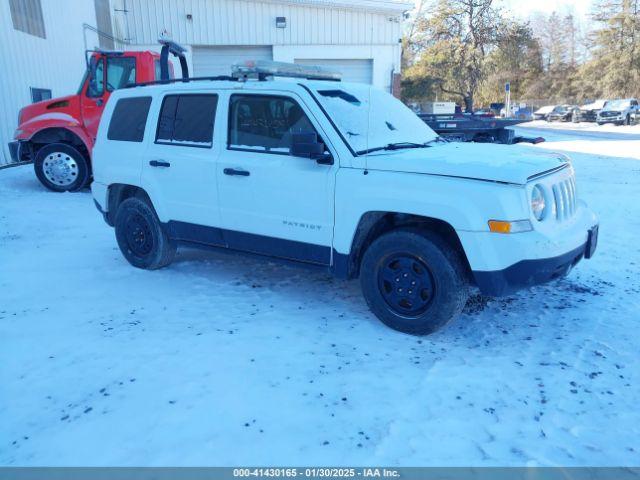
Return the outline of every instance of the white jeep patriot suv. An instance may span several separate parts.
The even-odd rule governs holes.
[[[104,111],[94,150],[93,199],[109,225],[113,226],[122,255],[136,268],[155,269],[171,264],[178,245],[232,249],[317,265],[344,279],[359,277],[364,296],[371,310],[389,327],[413,334],[431,334],[461,312],[471,286],[477,286],[484,295],[500,296],[565,275],[579,260],[593,256],[597,241],[597,217],[577,198],[573,167],[566,157],[521,146],[444,142],[407,107],[387,93],[365,85],[304,78],[272,79],[189,80],[115,90]],[[320,78],[319,70],[300,70],[296,75]]]

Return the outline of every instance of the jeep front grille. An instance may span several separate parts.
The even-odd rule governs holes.
[[[556,209],[556,218],[560,221],[565,220],[573,216],[576,210],[576,186],[574,177],[570,177],[562,181],[553,185],[552,189],[554,197]]]

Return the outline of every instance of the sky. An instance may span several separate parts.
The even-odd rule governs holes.
[[[501,2],[504,7],[523,19],[527,18],[533,13],[537,12],[550,13],[555,10],[559,12],[572,11],[583,21],[587,20],[589,14],[591,10],[591,0],[502,0]]]

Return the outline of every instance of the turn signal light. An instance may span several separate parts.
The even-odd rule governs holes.
[[[511,221],[513,222],[507,221],[490,220],[488,223],[490,231],[494,233],[500,233],[504,234],[515,233],[520,233],[530,231],[532,230],[532,226],[530,220]]]

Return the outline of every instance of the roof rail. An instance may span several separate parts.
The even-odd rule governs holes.
[[[159,80],[144,82],[128,84],[120,88],[131,88],[148,86],[165,84],[182,83],[188,83],[194,81],[238,81],[238,79],[234,77],[228,76],[205,76],[203,77],[177,78],[164,80]]]

